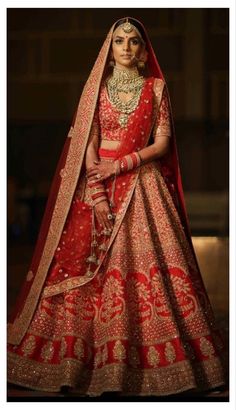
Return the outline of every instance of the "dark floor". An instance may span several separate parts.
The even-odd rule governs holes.
[[[107,401],[161,401],[168,402],[175,401],[173,402],[182,401],[216,401],[225,402],[229,401],[229,392],[228,387],[217,388],[211,391],[203,393],[198,393],[190,391],[174,395],[158,397],[152,396],[123,396],[119,393],[103,393],[101,396],[97,397],[80,396],[75,393],[70,393],[66,391],[63,391],[59,393],[49,393],[34,391],[18,386],[13,385],[9,383],[8,386],[8,401],[52,401],[98,401],[100,402]]]

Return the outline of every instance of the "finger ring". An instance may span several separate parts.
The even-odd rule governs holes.
[[[108,214],[107,216],[108,220],[114,219],[113,218],[112,214]]]
[[[101,176],[102,175],[98,173],[97,175],[96,173],[96,177],[98,180]]]

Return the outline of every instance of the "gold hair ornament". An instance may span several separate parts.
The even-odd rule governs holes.
[[[123,23],[116,28],[113,33],[113,38],[115,35],[116,31],[120,28],[122,28],[123,31],[128,34],[129,33],[130,33],[134,30],[135,30],[140,38],[140,39],[144,46],[145,44],[145,43],[139,30],[138,29],[138,28],[128,21],[128,18],[126,18],[126,21],[127,22]]]

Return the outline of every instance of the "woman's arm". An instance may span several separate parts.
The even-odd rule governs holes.
[[[164,86],[160,106],[154,126],[153,136],[154,138],[154,143],[144,148],[138,152],[142,163],[146,163],[153,160],[161,157],[167,153],[169,146],[169,140],[171,135],[170,118],[170,110],[168,97],[167,93],[166,86]],[[157,80],[155,81],[154,86],[154,92],[157,100],[158,86]]]
[[[90,188],[91,196],[93,203],[96,217],[99,223],[103,228],[111,230],[113,226],[112,220],[108,219],[108,215],[111,214],[109,204],[103,183],[103,182],[96,180],[92,182],[88,180],[88,184]],[[98,162],[99,135],[99,123],[98,112],[96,109],[95,113],[90,133],[88,144],[86,151],[85,158],[85,164],[87,172],[93,167],[95,162],[99,163]]]
[[[141,162],[142,164],[145,163],[149,162],[153,160],[161,157],[167,153],[169,145],[169,137],[165,136],[162,136],[162,137],[149,146],[142,149],[143,150],[138,151],[138,155],[140,156]]]

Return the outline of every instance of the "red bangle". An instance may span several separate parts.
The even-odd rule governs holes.
[[[103,187],[104,186],[102,181],[98,181],[92,182],[88,181],[88,185],[90,188],[93,187]]]
[[[104,185],[102,182],[97,181],[88,186],[90,187],[90,195],[94,205],[97,203],[101,202],[103,200],[107,199],[107,198]]]
[[[119,161],[119,166],[118,164],[117,169],[119,169],[119,173],[124,173],[134,169],[141,165],[141,159],[138,153],[136,152],[134,152],[119,159],[116,161]],[[117,174],[118,176],[118,173]]]
[[[91,194],[92,200],[94,200],[102,196],[105,196],[105,193],[103,192],[99,192],[98,193],[94,193],[92,196]]]

